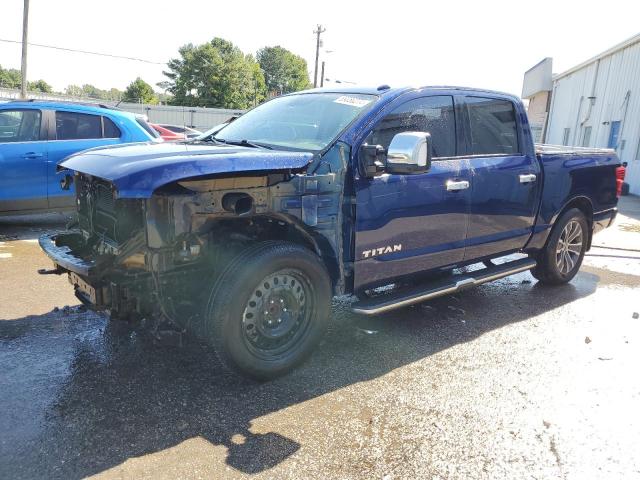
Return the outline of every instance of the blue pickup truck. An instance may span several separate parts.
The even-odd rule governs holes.
[[[397,88],[381,87],[368,89],[319,89],[283,96],[264,103],[218,131],[184,143],[115,146],[76,154],[61,164],[72,173],[77,192],[78,222],[68,232],[42,236],[40,244],[55,266],[43,274],[67,274],[78,298],[92,308],[109,310],[113,317],[132,319],[154,316],[173,322],[210,343],[226,366],[252,378],[267,379],[283,374],[307,358],[327,327],[332,295],[353,294],[359,299],[352,304],[353,311],[366,315],[389,311],[529,269],[540,282],[552,285],[568,282],[575,276],[595,232],[611,225],[617,212],[616,171],[621,165],[614,151],[534,145],[523,105],[518,98],[502,93],[454,87]]]
[[[72,189],[63,190],[60,184],[65,175],[56,171],[57,164],[69,155],[86,149],[127,142],[147,142],[155,137],[153,131],[140,116],[101,105],[54,101],[41,101],[27,100],[0,104],[0,167],[2,171],[0,178],[0,215],[10,215],[41,212],[51,210],[63,210],[75,207],[75,196]]]

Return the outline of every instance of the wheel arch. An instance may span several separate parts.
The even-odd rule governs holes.
[[[588,224],[587,239],[587,250],[590,249],[592,240],[593,222],[593,215],[594,211],[592,202],[587,196],[577,196],[568,201],[565,205],[559,212],[555,218],[553,223],[555,228],[557,221],[568,211],[573,208],[580,210],[584,214]]]
[[[338,249],[332,245],[328,238],[310,228],[296,218],[282,214],[267,214],[251,217],[253,218],[235,218],[236,226],[230,230],[243,234],[247,231],[247,222],[260,225],[259,231],[250,237],[250,241],[265,241],[274,240],[287,241],[301,246],[316,254],[327,270],[333,290],[338,291],[341,279],[341,267],[339,262]],[[202,233],[215,228],[212,222]]]

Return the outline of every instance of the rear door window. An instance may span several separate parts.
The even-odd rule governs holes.
[[[453,96],[431,96],[414,99],[400,105],[381,119],[367,138],[366,143],[373,145],[380,145],[387,149],[395,135],[399,133],[413,131],[430,133],[432,141],[433,157],[450,157],[456,155],[456,135]]]
[[[41,114],[41,110],[10,110],[0,110],[0,143],[21,142],[40,141]]]
[[[89,114],[61,111],[56,111],[55,115],[56,119],[56,136],[57,140],[94,139],[98,139],[102,138],[102,125],[101,116]]]
[[[104,138],[120,138],[121,134],[120,129],[116,126],[112,120],[107,117],[103,117],[103,134]]]
[[[483,155],[502,154],[506,155],[519,153],[517,124],[515,111],[513,103],[509,100],[475,97],[466,97],[470,126],[472,143],[471,148],[471,155]]]

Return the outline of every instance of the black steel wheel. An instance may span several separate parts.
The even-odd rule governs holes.
[[[578,209],[570,209],[559,218],[548,240],[544,250],[537,257],[538,264],[530,273],[542,283],[555,285],[569,282],[577,273],[581,265],[586,251],[588,240],[588,223],[583,212]]]
[[[304,337],[311,320],[313,308],[313,287],[305,276],[296,270],[282,270],[269,275],[260,281],[257,285],[245,306],[242,317],[244,335],[248,348],[258,356],[268,358],[291,349]]]
[[[285,373],[306,359],[322,336],[327,326],[330,305],[331,291],[328,273],[317,255],[303,247],[292,243],[274,241],[252,245],[233,259],[214,283],[204,317],[204,337],[215,349],[218,356],[226,367],[247,376],[262,380],[276,377]]]

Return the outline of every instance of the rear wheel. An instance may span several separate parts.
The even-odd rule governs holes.
[[[214,283],[204,317],[204,337],[214,347],[219,358],[230,369],[250,377],[263,380],[273,378],[285,373],[305,360],[322,337],[327,325],[330,305],[331,291],[329,277],[323,264],[316,255],[304,247],[286,242],[265,242],[251,246],[234,258]]]
[[[569,282],[577,273],[583,260],[588,240],[588,224],[584,214],[581,210],[573,208],[569,210],[561,216],[553,230],[545,247],[538,257],[538,264],[530,273],[542,283],[555,285]]]

